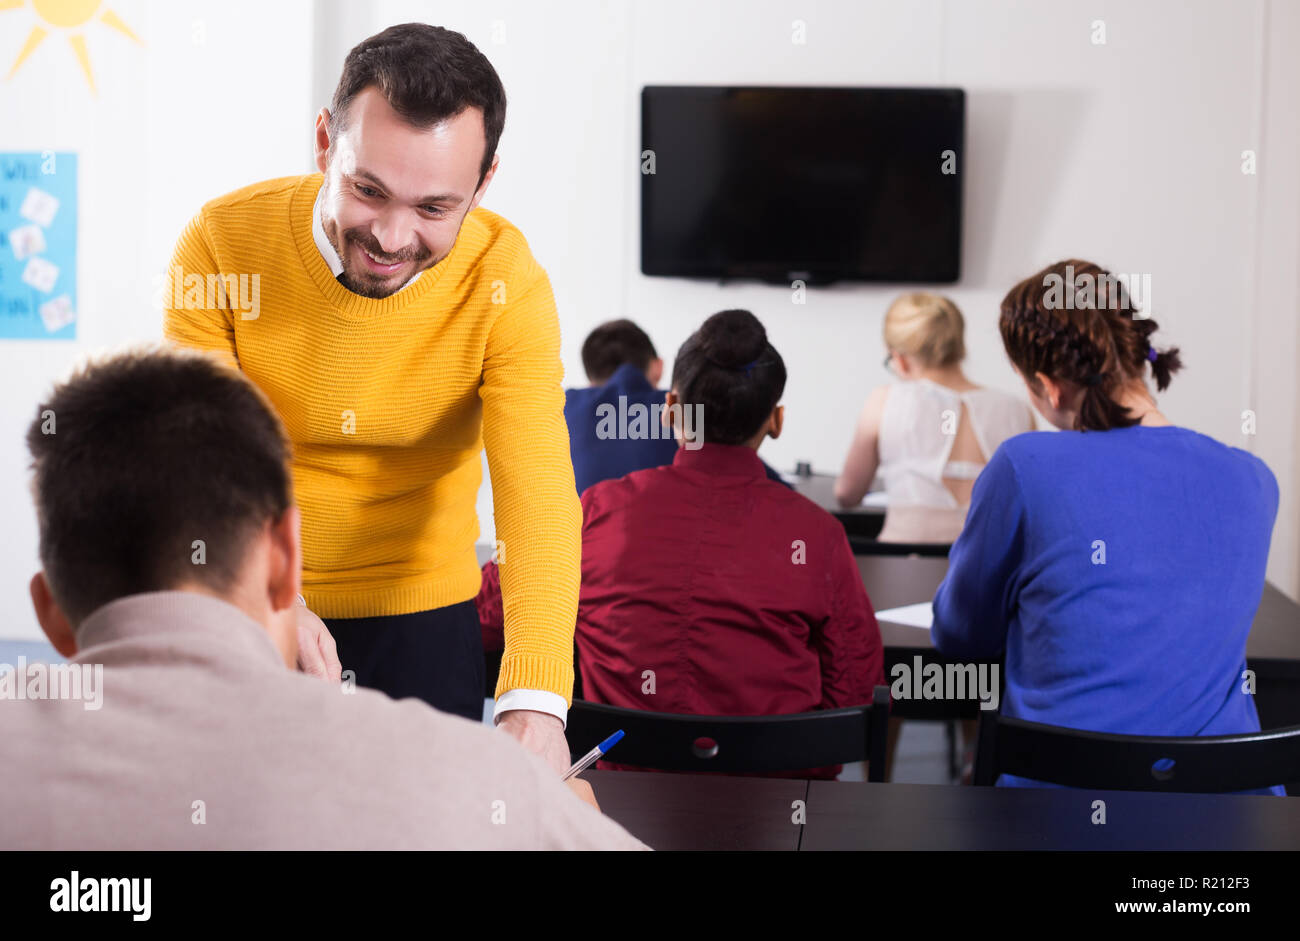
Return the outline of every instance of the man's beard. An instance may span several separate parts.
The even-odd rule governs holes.
[[[403,289],[413,278],[442,259],[430,260],[432,254],[422,249],[415,252],[402,251],[395,257],[401,261],[414,261],[418,266],[415,273],[403,278],[400,284],[392,285],[389,279],[379,280],[371,273],[363,273],[359,276],[349,271],[349,242],[354,242],[364,249],[381,257],[386,256],[373,240],[358,234],[345,233],[338,239],[327,230],[326,235],[343,264],[343,270],[338,278],[341,284],[351,292],[372,299],[380,299],[388,297]]]

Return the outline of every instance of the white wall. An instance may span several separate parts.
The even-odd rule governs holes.
[[[778,467],[806,459],[822,470],[837,470],[864,394],[883,380],[880,318],[897,287],[840,286],[811,291],[799,307],[784,288],[645,278],[638,264],[639,90],[648,83],[957,85],[968,90],[964,278],[947,291],[967,314],[970,373],[976,380],[1015,389],[995,328],[998,301],[1014,281],[1063,256],[1085,256],[1119,271],[1150,273],[1158,342],[1180,345],[1186,365],[1160,403],[1172,420],[1260,454],[1276,472],[1283,494],[1268,577],[1294,597],[1300,595],[1300,446],[1295,363],[1300,351],[1300,64],[1291,53],[1300,36],[1300,9],[1285,0],[960,0],[699,0],[439,2],[155,3],[115,0],[113,6],[147,43],[143,49],[101,26],[86,33],[100,94],[90,98],[66,44],[52,38],[0,91],[0,148],[70,148],[82,153],[81,338],[78,344],[0,344],[0,385],[8,404],[0,421],[0,481],[8,539],[0,549],[0,595],[15,603],[0,635],[35,636],[24,588],[35,563],[35,526],[27,499],[21,436],[38,398],[78,350],[159,335],[159,313],[149,305],[153,284],[183,223],[205,199],[258,179],[310,170],[310,119],[328,100],[350,45],[392,23],[421,20],[461,30],[493,60],[510,97],[501,168],[484,203],[518,224],[552,277],[561,314],[568,382],[583,382],[579,346],[590,327],[611,317],[631,316],[648,330],[666,361],[706,315],[724,307],[747,306],[762,318],[789,368],[786,434],[762,451]],[[0,68],[7,69],[27,30],[9,27],[33,15],[26,9],[0,14]],[[1242,176],[1240,153],[1258,150],[1259,175]],[[1242,410],[1258,412],[1258,435],[1241,435]],[[491,538],[490,499],[480,496],[485,541]],[[1089,41],[1097,18],[1106,21],[1106,45]],[[806,45],[790,42],[795,19],[806,23]],[[206,46],[193,45],[194,22],[206,24]]]
[[[1269,167],[1260,175],[1254,246],[1253,290],[1244,320],[1253,341],[1252,358],[1244,372],[1250,384],[1249,399],[1258,411],[1260,428],[1254,450],[1276,473],[1281,489],[1281,503],[1271,549],[1269,578],[1294,598],[1300,598],[1300,423],[1297,413],[1300,391],[1296,365],[1300,362],[1300,176],[1300,65],[1295,55],[1296,38],[1300,36],[1300,3],[1272,2],[1265,10],[1264,97],[1260,105],[1260,143]]]

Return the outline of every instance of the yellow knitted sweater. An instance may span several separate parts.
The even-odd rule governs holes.
[[[573,637],[578,595],[581,521],[564,418],[558,320],[549,280],[516,227],[481,206],[467,215],[451,253],[408,287],[382,300],[353,294],[336,280],[312,239],[313,205],[323,178],[311,175],[266,181],[209,202],[185,229],[175,250],[165,297],[164,335],[174,343],[214,352],[250,377],[274,403],[292,441],[295,495],[302,514],[304,596],[316,614],[339,618],[403,614],[470,600],[478,591],[476,494],[481,480],[480,451],[486,448],[492,482],[507,642],[497,693],[517,688],[547,690],[571,699]]]

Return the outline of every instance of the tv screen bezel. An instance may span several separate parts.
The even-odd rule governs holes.
[[[649,188],[653,183],[652,174],[643,171],[644,158],[637,163],[641,174],[640,197],[640,268],[643,275],[655,277],[671,277],[713,281],[756,280],[766,283],[788,285],[797,279],[807,284],[829,284],[839,281],[879,284],[953,284],[961,279],[964,240],[964,168],[966,125],[966,90],[955,86],[745,85],[654,84],[641,87],[640,154],[653,149],[649,142],[647,98],[650,94],[663,91],[684,92],[705,92],[723,95],[736,92],[791,91],[805,92],[834,91],[941,94],[953,97],[958,107],[959,132],[956,146],[955,203],[956,243],[953,248],[951,276],[926,279],[910,279],[865,273],[860,270],[826,267],[810,270],[768,265],[755,266],[740,264],[717,266],[651,266],[647,250],[650,240]]]

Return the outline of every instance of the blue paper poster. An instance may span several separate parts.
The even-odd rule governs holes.
[[[77,302],[76,277],[77,237],[77,155],[73,152],[0,152],[0,338],[73,340],[76,336]]]

